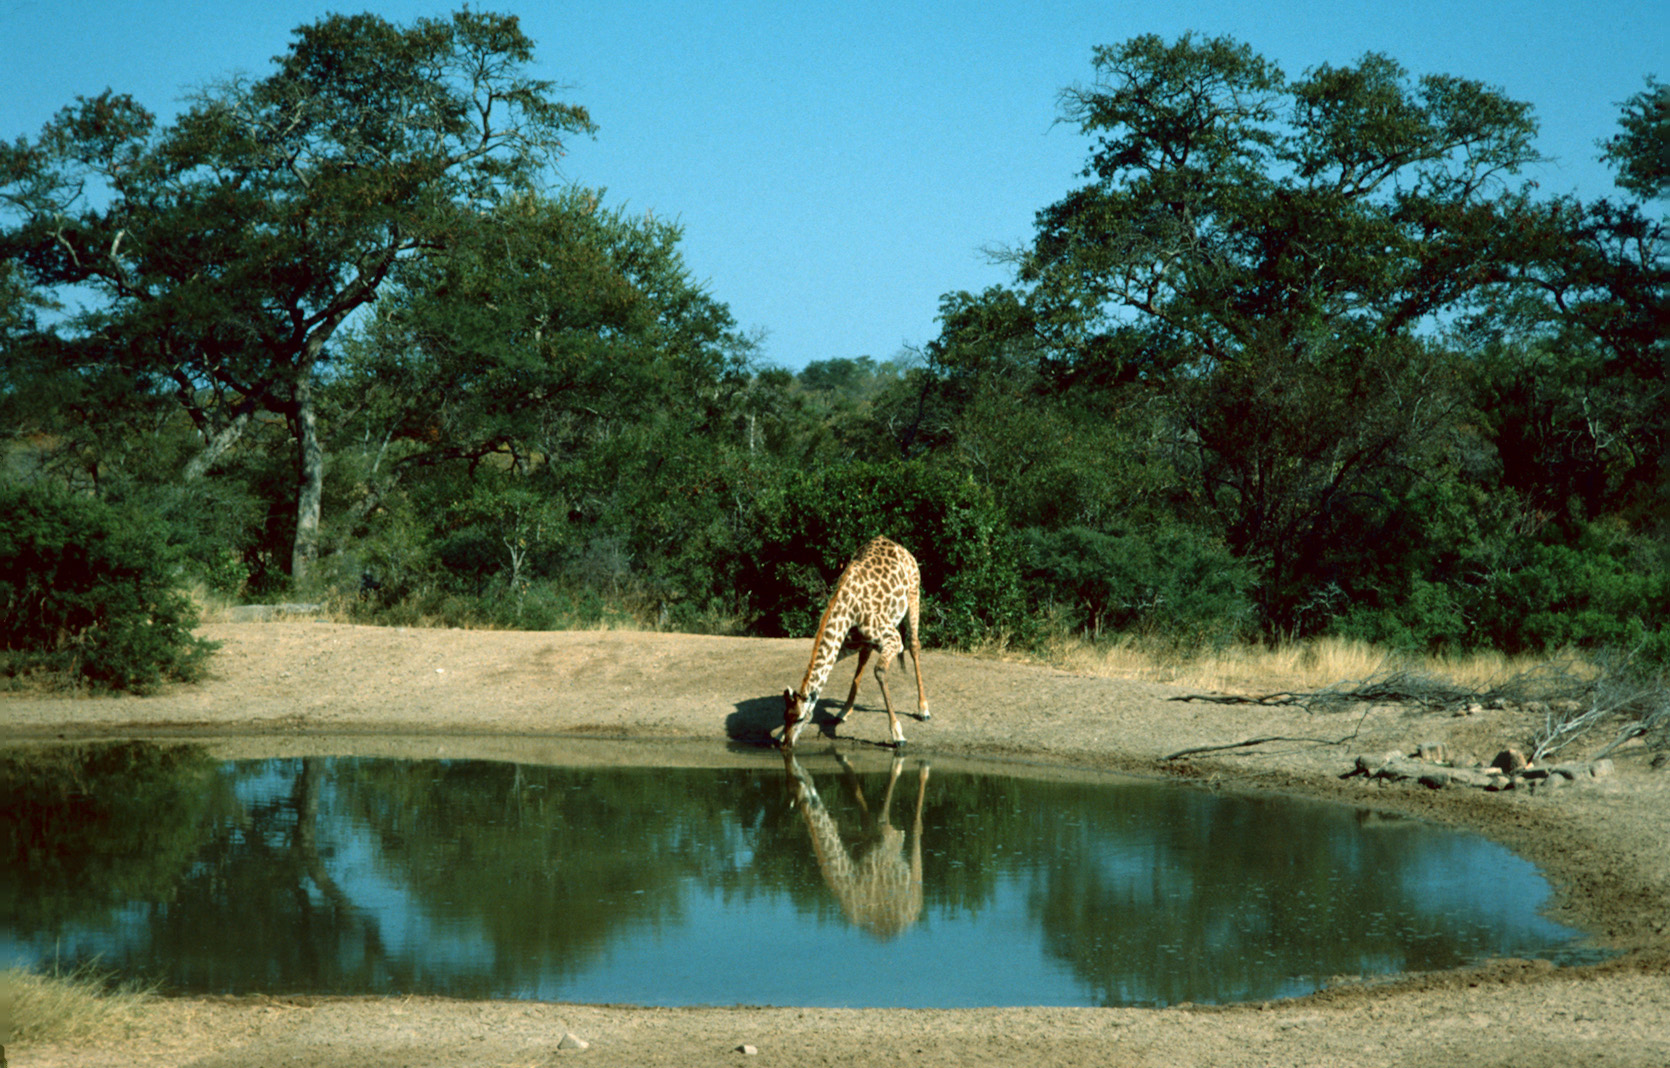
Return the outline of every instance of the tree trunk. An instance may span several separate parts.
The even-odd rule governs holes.
[[[294,420],[300,470],[296,525],[291,568],[292,581],[299,588],[311,577],[313,565],[317,558],[323,475],[323,453],[318,437],[310,371],[304,371],[296,381]]]
[[[240,438],[252,415],[251,411],[246,410],[239,413],[230,424],[214,435],[201,451],[188,463],[184,471],[183,480],[189,482],[201,477],[226,450]]]

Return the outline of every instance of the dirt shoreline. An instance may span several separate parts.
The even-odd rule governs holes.
[[[1373,806],[1480,831],[1540,865],[1557,887],[1551,915],[1619,954],[1603,966],[1559,969],[1536,962],[1498,961],[1476,969],[1336,987],[1304,999],[1220,1008],[955,1010],[663,1009],[412,998],[170,998],[153,1003],[141,1032],[102,1042],[7,1047],[11,1065],[335,1065],[739,1064],[757,1048],[757,1062],[783,1065],[912,1063],[930,1068],[980,1063],[1163,1065],[1641,1065],[1670,1065],[1670,771],[1653,769],[1640,742],[1614,753],[1615,775],[1557,790],[1494,792],[1341,779],[1358,753],[1410,752],[1426,741],[1483,757],[1530,736],[1529,714],[1509,709],[1443,717],[1384,706],[1316,716],[1292,709],[1179,702],[1173,688],[929,651],[922,662],[934,720],[904,720],[910,748],[924,756],[1017,758],[1045,765],[1168,775],[1236,790],[1266,790]],[[614,632],[535,633],[397,629],[294,622],[207,625],[204,635],[224,643],[207,682],[144,698],[0,698],[0,743],[108,737],[193,738],[252,753],[460,751],[528,760],[582,738],[626,739],[646,761],[666,742],[685,752],[716,752],[696,744],[760,738],[780,716],[780,691],[803,673],[808,642]],[[840,728],[841,744],[863,750],[888,738],[878,694],[867,683],[856,715]],[[1273,736],[1300,739],[1165,761],[1176,750]],[[794,947],[760,946],[794,969]],[[585,1050],[558,1049],[567,1032],[590,1043]]]

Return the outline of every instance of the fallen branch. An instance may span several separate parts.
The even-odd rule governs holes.
[[[1216,745],[1191,747],[1165,756],[1162,760],[1169,761],[1186,756],[1203,753],[1250,747],[1273,742],[1290,742],[1323,745],[1340,745],[1353,740],[1358,733],[1354,731],[1351,735],[1338,739],[1330,739],[1283,736],[1272,736],[1250,739],[1240,742]]]
[[[1170,700],[1255,705],[1267,707],[1298,706],[1309,712],[1341,710],[1353,705],[1395,704],[1416,706],[1425,711],[1462,710],[1481,705],[1499,707],[1508,704],[1523,704],[1531,700],[1571,699],[1586,695],[1594,684],[1578,676],[1568,665],[1549,663],[1517,675],[1487,689],[1461,687],[1420,671],[1397,669],[1380,671],[1360,681],[1346,681],[1312,692],[1283,691],[1259,696],[1212,694],[1187,694]]]
[[[1245,740],[1240,742],[1217,745],[1191,747],[1165,756],[1162,760],[1169,761],[1191,755],[1257,746],[1273,742],[1290,742],[1330,746],[1343,745],[1354,740],[1359,736],[1363,723],[1367,718],[1369,709],[1365,707],[1351,733],[1338,739],[1330,739],[1284,736],[1270,736]]]
[[[1202,694],[1191,694],[1174,697],[1167,700],[1182,702],[1199,701],[1221,704],[1253,704],[1269,706],[1278,706],[1298,703],[1305,695],[1286,692],[1279,692],[1261,696]]]

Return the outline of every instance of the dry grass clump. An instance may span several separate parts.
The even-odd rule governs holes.
[[[1542,761],[1581,741],[1613,735],[1595,756],[1605,756],[1629,740],[1645,736],[1654,747],[1670,743],[1670,685],[1663,671],[1644,670],[1625,657],[1607,653],[1592,657],[1569,651],[1551,656],[1508,656],[1493,652],[1432,656],[1394,653],[1357,641],[1326,638],[1271,647],[1252,645],[1190,649],[1127,638],[1100,644],[1063,636],[1041,650],[1046,662],[1088,674],[1171,684],[1194,691],[1198,699],[1238,703],[1291,704],[1313,712],[1348,709],[1363,704],[1399,704],[1432,712],[1515,707],[1538,713],[1542,721],[1526,742],[1534,761]]]
[[[133,984],[112,985],[104,974],[84,967],[63,975],[44,975],[11,967],[0,972],[0,1045],[113,1038],[125,1036],[141,1023],[146,1005],[154,996],[153,989]]]
[[[1086,674],[1163,683],[1202,691],[1245,693],[1307,692],[1398,674],[1435,680],[1464,692],[1488,692],[1504,680],[1532,674],[1549,662],[1543,657],[1509,657],[1492,651],[1454,656],[1425,656],[1397,653],[1356,640],[1327,638],[1269,646],[1252,644],[1191,648],[1124,637],[1113,643],[1097,643],[1063,636],[1048,643],[1041,654],[1049,663]],[[1563,658],[1580,674],[1587,669],[1576,658]]]

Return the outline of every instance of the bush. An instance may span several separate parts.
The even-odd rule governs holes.
[[[141,513],[39,485],[0,485],[0,669],[12,675],[43,670],[100,688],[149,691],[168,679],[197,679],[216,644],[195,637],[196,609],[174,584],[175,555],[155,522]]]
[[[1670,664],[1670,568],[1650,550],[1592,525],[1567,544],[1514,537],[1476,548],[1474,556],[1443,581],[1417,577],[1406,594],[1390,604],[1357,604],[1330,627],[1335,634],[1411,650],[1492,648],[1508,653],[1541,653],[1565,647],[1630,651],[1643,663]]]
[[[736,568],[759,633],[800,636],[813,633],[840,571],[864,544],[877,535],[887,536],[914,553],[920,567],[923,587],[922,625],[924,644],[966,646],[1019,625],[1023,614],[1018,572],[1000,512],[988,493],[962,475],[919,463],[854,463],[791,473],[759,495],[755,541]]]
[[[1239,637],[1249,631],[1254,613],[1248,594],[1254,580],[1251,570],[1220,543],[1200,532],[1180,527],[1164,527],[1121,535],[1080,526],[1058,530],[1028,529],[1019,536],[1028,601],[1037,605],[1054,604],[1067,611],[1069,624],[1095,639],[1104,628],[1178,640],[1196,641]]]

